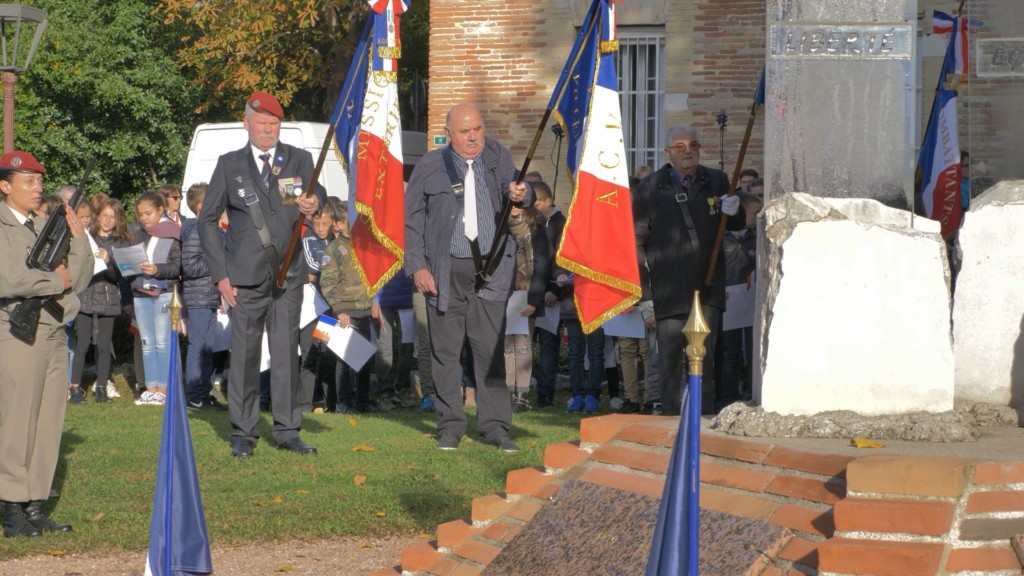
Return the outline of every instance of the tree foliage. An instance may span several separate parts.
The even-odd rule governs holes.
[[[153,15],[147,0],[38,0],[34,3],[47,12],[48,25],[33,60],[16,87],[15,147],[34,153],[48,168],[46,189],[52,191],[64,183],[77,183],[90,156],[99,158],[88,191],[106,190],[116,197],[131,197],[164,181],[179,181],[192,125],[191,110],[195,107],[196,92],[180,74],[166,39],[168,30]]]

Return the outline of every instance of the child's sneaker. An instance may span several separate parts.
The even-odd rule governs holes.
[[[609,401],[610,408],[614,411],[620,411],[624,404],[624,401],[620,397],[616,396],[617,397],[612,397]]]
[[[513,394],[512,403],[512,411],[515,413],[520,413],[529,411],[531,408],[529,401],[525,395],[521,394]]]
[[[431,395],[425,395],[420,403],[419,412],[435,412],[435,407],[434,402]]]
[[[106,389],[107,397],[112,398],[120,398],[120,395],[115,385],[112,381],[108,380],[107,382]]]
[[[599,411],[599,403],[598,398],[593,395],[587,395],[584,400],[584,413],[595,413]]]
[[[584,401],[583,396],[579,395],[574,395],[570,400],[568,404],[566,412],[569,413],[579,413],[583,412],[584,408]]]

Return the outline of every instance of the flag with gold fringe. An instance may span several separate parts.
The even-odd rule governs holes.
[[[573,196],[556,259],[558,265],[575,273],[575,304],[584,332],[591,333],[606,321],[635,303],[641,295],[629,185],[615,62],[618,43],[616,38],[615,5],[608,0],[594,0],[581,28],[570,57],[555,88],[549,107],[567,135],[566,166],[573,179]]]
[[[399,37],[399,16],[408,9],[409,0],[369,0],[372,13],[363,36],[359,43],[348,75],[331,119],[335,132],[335,142],[349,176],[350,203],[349,220],[357,272],[371,297],[401,268],[404,255],[404,198],[402,132],[398,99],[397,74],[401,48]]]

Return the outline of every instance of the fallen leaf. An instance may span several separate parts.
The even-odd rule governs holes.
[[[353,446],[352,451],[355,452],[373,452],[374,448],[370,446],[366,445],[358,445],[354,447]]]
[[[386,513],[383,511],[379,511],[375,513],[375,516],[379,518],[382,518],[386,516]]]
[[[295,571],[293,567],[287,566],[282,566],[275,569],[275,572],[280,573],[290,572],[294,572]]]
[[[353,427],[357,426],[358,422],[355,418],[351,417],[347,421],[349,425]]]
[[[299,489],[298,488],[297,493],[302,494],[308,494],[308,490],[304,489]]]
[[[427,533],[426,533],[422,533],[418,535],[418,538],[423,539],[433,539],[435,535]]]
[[[101,520],[105,515],[105,513],[101,512],[92,518],[92,522],[97,522]]]
[[[373,549],[377,547],[376,545],[372,544],[362,544],[361,543],[360,548],[369,549]]]
[[[62,556],[66,554],[67,553],[63,550],[58,550],[54,549],[56,550],[50,550],[46,551],[46,554],[53,556]]]
[[[851,438],[851,445],[858,448],[882,448],[886,446],[883,443],[865,438]]]
[[[282,501],[282,500],[281,496],[275,496],[272,501],[274,503],[281,503]]]
[[[367,478],[366,475],[362,474],[357,474],[354,478],[353,483],[358,486],[363,486],[365,483]]]

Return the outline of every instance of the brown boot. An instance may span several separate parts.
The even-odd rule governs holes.
[[[3,531],[5,537],[14,537],[18,536],[29,537],[36,537],[41,535],[41,530],[29,523],[26,517],[21,503],[2,501],[0,505],[3,515]]]
[[[70,532],[74,530],[71,525],[63,524],[58,524],[48,517],[42,511],[42,501],[38,500],[34,500],[25,505],[24,510],[25,517],[29,523],[37,529],[44,532]]]

